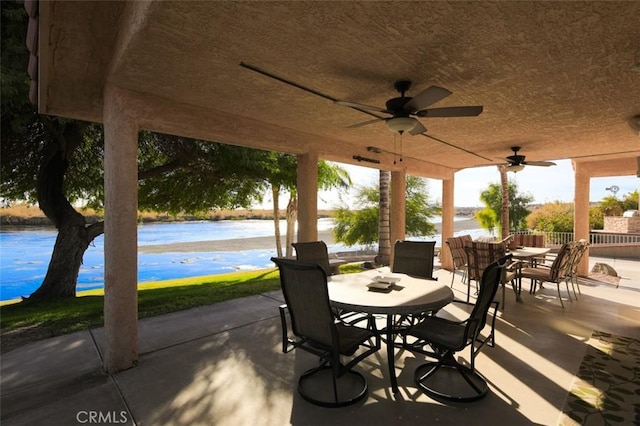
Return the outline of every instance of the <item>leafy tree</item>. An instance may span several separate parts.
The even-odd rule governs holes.
[[[559,201],[555,201],[550,203],[546,203],[532,212],[527,218],[527,224],[529,229],[547,232],[574,232],[574,204]],[[603,229],[604,225],[604,218],[602,210],[597,207],[590,208],[589,214],[589,221],[590,229]]]
[[[640,191],[636,190],[626,195],[625,196],[622,201],[623,209],[624,211],[629,210],[638,210],[640,209],[639,204],[639,192]]]
[[[623,212],[629,210],[638,210],[638,200],[639,196],[638,189],[625,195],[621,201],[613,195],[605,197],[598,203],[598,208],[603,216],[622,216]]]
[[[573,203],[567,203],[555,201],[551,203],[547,203],[535,210],[528,216],[527,221],[529,229],[548,232],[573,232],[574,224],[574,207]]]
[[[276,244],[278,258],[282,256],[281,235],[279,221],[279,196],[283,190],[288,191],[290,195],[286,210],[286,221],[287,225],[286,238],[286,257],[291,256],[294,231],[298,208],[297,187],[297,159],[294,155],[278,153],[270,153],[271,160],[265,169],[267,180],[271,187],[273,202],[273,210]],[[342,167],[321,160],[318,165],[318,189],[345,188],[351,185],[351,180],[347,171]]]
[[[604,197],[599,203],[599,208],[602,212],[604,216],[622,216],[624,210],[623,203],[614,196],[610,195],[611,196]]]
[[[28,55],[25,45],[27,18],[22,2],[2,1],[2,10],[2,135],[0,172],[2,176],[0,187],[4,200],[25,200],[36,202],[58,231],[47,273],[42,284],[29,298],[74,297],[79,269],[87,246],[105,229],[102,222],[89,224],[84,216],[73,207],[80,199],[92,207],[101,208],[103,200],[103,133],[100,125],[39,115],[28,101],[29,80],[26,72]],[[138,140],[139,180],[138,207],[143,210],[196,212],[219,208],[247,207],[260,198],[266,185],[264,170],[272,169],[272,158],[267,152],[142,131]]]
[[[604,229],[604,215],[601,210],[597,207],[591,207],[589,210],[589,217],[590,229]]]
[[[480,200],[485,204],[485,208],[475,213],[475,216],[481,227],[488,230],[493,233],[496,227],[501,227],[501,216],[503,202],[502,187],[499,183],[491,183],[489,187],[480,194]],[[529,194],[518,194],[516,182],[508,182],[508,189],[510,231],[517,231],[525,228],[525,221],[527,216],[530,212],[526,206],[533,201],[533,197]]]
[[[638,210],[638,190],[636,190],[624,196],[622,200],[618,200],[615,196],[608,196],[599,202],[597,206],[590,208],[590,225],[591,229],[604,229],[604,216],[621,216],[625,210]]]
[[[379,224],[380,192],[378,185],[359,187],[356,195],[357,203],[354,210],[345,205],[336,210],[336,224],[332,231],[336,240],[350,246],[359,244],[371,246],[379,240]],[[421,178],[413,176],[407,176],[406,193],[406,235],[411,236],[433,236],[436,232],[436,228],[432,221],[433,217],[441,213],[441,207],[429,202],[427,181]]]

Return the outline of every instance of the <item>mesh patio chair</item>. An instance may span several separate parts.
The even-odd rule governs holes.
[[[536,267],[527,267],[519,269],[517,274],[519,279],[528,278],[532,280],[532,286],[530,292],[535,293],[535,286],[538,281],[542,283],[546,282],[556,284],[558,292],[558,297],[563,308],[564,305],[560,291],[560,284],[565,281],[568,299],[572,301],[568,285],[571,263],[570,265],[573,243],[564,243],[560,249],[551,265],[538,264]]]
[[[448,247],[452,257],[453,268],[452,273],[451,288],[453,285],[456,270],[460,270],[463,274],[462,281],[463,285],[466,281],[467,273],[467,257],[465,249],[465,241],[472,241],[472,236],[467,234],[461,236],[448,238],[445,242]]]
[[[433,280],[437,280],[433,276],[434,261],[435,245],[435,241],[395,241],[392,268],[392,272],[397,273],[402,273],[413,276]]]
[[[329,260],[327,245],[322,241],[316,241],[312,242],[303,242],[291,243],[296,252],[296,257],[298,261],[317,263],[323,268],[327,276],[331,276],[332,272]]]
[[[432,280],[438,280],[433,275],[435,248],[435,241],[417,241],[397,240],[394,246],[392,269],[392,273],[403,273],[412,276]],[[394,318],[395,327],[400,327],[414,324],[422,319],[426,315],[432,314],[430,313],[407,315],[401,315]],[[403,344],[407,344],[403,336]]]
[[[367,328],[358,327],[351,324],[345,324],[336,319],[330,304],[327,285],[327,275],[318,264],[275,258],[270,259],[279,267],[281,284],[286,304],[279,307],[282,329],[282,351],[287,353],[295,349],[302,349],[319,357],[321,362],[318,366],[308,370],[301,375],[298,381],[298,393],[306,400],[316,405],[327,407],[340,407],[356,403],[366,396],[368,386],[365,378],[361,373],[351,370],[357,363],[380,349],[380,338],[375,326],[375,321],[367,319]],[[345,365],[341,361],[341,356],[350,359]],[[287,310],[290,318],[291,326],[290,331],[287,322]]]
[[[474,401],[485,396],[489,390],[486,379],[475,370],[475,357],[485,344],[494,346],[493,324],[498,305],[494,300],[500,281],[503,268],[511,261],[508,254],[485,268],[482,275],[478,298],[469,317],[463,321],[454,321],[436,316],[430,317],[408,330],[407,334],[416,338],[418,342],[413,344],[412,350],[436,358],[437,362],[429,362],[421,365],[414,371],[414,379],[417,386],[428,395],[436,399],[464,402]],[[455,354],[468,346],[470,347],[470,367],[463,365],[455,359]],[[483,339],[481,333],[486,326],[488,313],[492,305],[494,306],[491,334]],[[427,346],[432,350],[423,350]]]

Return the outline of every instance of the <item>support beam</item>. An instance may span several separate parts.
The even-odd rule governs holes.
[[[453,236],[454,232],[454,218],[455,214],[454,197],[454,177],[443,180],[442,191],[442,232],[441,230],[442,245],[440,259],[442,269],[453,270],[454,265],[451,254],[445,243],[446,239]]]
[[[314,152],[297,155],[297,179],[298,201],[298,221],[297,242],[305,242],[316,241],[318,237],[317,223],[318,209],[317,205],[318,191],[318,154]]]
[[[585,239],[589,241],[590,224],[589,226],[589,214],[590,176],[589,167],[583,163],[572,162],[575,174],[574,217],[574,240]],[[577,270],[579,276],[588,276],[589,270],[589,251],[588,248]]]
[[[406,236],[406,174],[404,170],[400,171],[392,171],[391,176],[390,230],[391,256],[392,260],[394,256],[394,248],[396,240],[404,240]]]
[[[110,374],[134,366],[138,358],[137,287],[137,153],[138,127],[135,119],[127,112],[132,111],[126,94],[115,88],[107,87],[104,98],[104,123],[105,151],[104,155],[105,213],[105,234],[104,238],[105,268],[104,320],[106,347],[104,363],[105,370]]]

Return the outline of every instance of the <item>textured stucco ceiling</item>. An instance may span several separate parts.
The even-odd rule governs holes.
[[[367,145],[402,154],[409,173],[442,178],[461,168],[502,163],[513,145],[523,146],[521,152],[529,160],[573,159],[605,162],[623,174],[636,174],[636,157],[640,157],[640,136],[629,128],[627,119],[640,113],[640,2],[170,2],[40,2],[40,110],[47,113],[101,122],[104,84],[109,84],[131,91],[145,103],[140,120],[146,128],[216,141],[296,153],[315,151],[323,158],[355,164],[353,154],[381,160],[380,168],[395,169],[401,166],[391,154],[367,152]],[[429,135],[394,137],[382,122],[355,129],[346,127],[372,117],[239,66],[242,61],[333,98],[382,107],[387,99],[397,96],[392,84],[399,79],[413,80],[413,95],[433,84],[452,90],[453,94],[432,106],[484,105],[484,112],[478,117],[421,119]]]

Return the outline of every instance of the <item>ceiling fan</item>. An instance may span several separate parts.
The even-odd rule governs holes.
[[[557,165],[555,163],[548,161],[525,161],[526,156],[517,154],[522,147],[515,146],[510,148],[514,153],[513,155],[506,157],[507,162],[507,171],[517,172],[523,170],[525,165],[534,166],[541,166],[545,167]]]
[[[404,96],[411,86],[411,80],[400,80],[395,82],[394,87],[400,93],[400,97],[393,98],[386,101],[386,109],[347,101],[337,100],[334,103],[356,109],[367,111],[374,111],[392,115],[387,118],[382,117],[348,126],[350,128],[357,128],[384,120],[390,130],[401,134],[405,132],[415,135],[423,133],[427,130],[424,126],[416,117],[426,118],[437,117],[459,117],[478,116],[483,110],[483,106],[467,106],[434,108],[428,109],[426,108],[452,94],[452,92],[444,88],[436,86],[431,86],[421,92],[414,97]]]

